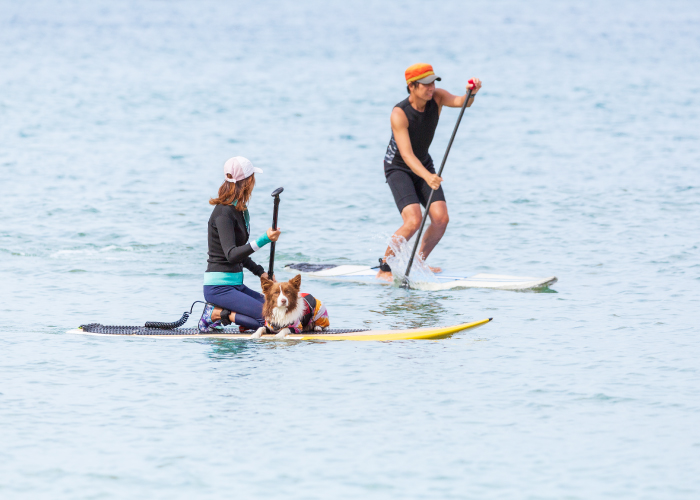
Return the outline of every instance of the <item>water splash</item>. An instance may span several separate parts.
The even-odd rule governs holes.
[[[387,262],[391,268],[395,284],[399,285],[403,283],[405,273],[414,245],[401,236],[397,236],[389,239],[388,243],[395,255],[387,257]],[[421,254],[417,254],[414,259],[411,268],[408,279],[409,288],[430,289],[429,284],[439,284],[438,280],[424,260]]]

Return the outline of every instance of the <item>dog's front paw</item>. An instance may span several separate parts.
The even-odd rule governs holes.
[[[284,339],[290,332],[289,328],[284,328],[278,333],[273,337],[276,339]]]
[[[324,329],[324,328],[320,326],[315,326],[314,329],[314,331],[318,331],[317,332],[325,330]]]
[[[264,334],[266,330],[265,327],[261,327],[253,334],[252,334],[250,338],[253,339],[259,339]]]

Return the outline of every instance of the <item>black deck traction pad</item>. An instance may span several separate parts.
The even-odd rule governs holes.
[[[304,272],[316,272],[334,268],[339,266],[332,264],[323,264],[301,263],[294,264],[290,264],[284,267]]]
[[[83,331],[89,333],[93,333],[115,335],[199,335],[205,336],[215,334],[248,334],[252,335],[255,331],[251,330],[240,332],[239,328],[225,328],[205,333],[200,333],[197,328],[177,328],[170,330],[166,330],[155,328],[148,328],[141,326],[114,326],[104,325],[97,323],[92,323],[79,326]],[[314,331],[304,332],[302,334],[312,334],[316,335],[331,334],[343,334],[369,331],[369,329],[329,329],[319,332]]]

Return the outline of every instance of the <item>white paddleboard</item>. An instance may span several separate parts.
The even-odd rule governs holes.
[[[547,277],[522,277],[482,273],[471,276],[462,276],[446,272],[433,275],[435,281],[412,283],[413,287],[426,290],[443,290],[463,288],[481,288],[516,291],[543,288],[547,287],[557,282],[557,278],[553,276]],[[285,271],[301,274],[305,277],[332,280],[338,282],[357,282],[369,284],[379,284],[390,285],[394,283],[376,278],[377,269],[369,266],[298,263],[285,266]]]

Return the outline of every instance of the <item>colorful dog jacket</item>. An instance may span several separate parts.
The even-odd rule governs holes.
[[[303,331],[313,330],[315,326],[326,328],[330,326],[329,316],[325,307],[322,302],[311,295],[307,293],[299,293],[300,297],[303,301],[304,311],[301,320],[295,325],[282,326],[270,325],[266,319],[265,325],[268,330],[272,332],[278,332],[284,328],[289,328],[292,333],[300,333]]]

